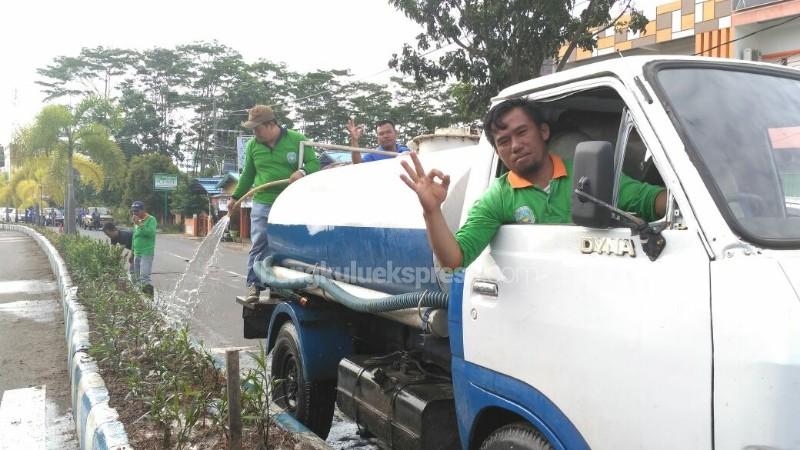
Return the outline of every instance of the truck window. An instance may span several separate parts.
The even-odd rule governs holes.
[[[722,214],[732,229],[746,240],[771,248],[800,248],[800,213],[797,203],[800,141],[795,137],[800,131],[800,77],[797,72],[777,67],[743,68],[727,64],[709,64],[704,62],[690,65],[657,66],[650,75],[660,99],[671,111],[670,118],[677,128],[692,159]],[[690,81],[703,78],[704,89],[699,89]]]
[[[537,101],[543,111],[550,129],[550,136],[547,142],[548,153],[559,156],[565,162],[573,160],[576,147],[579,143],[586,141],[609,141],[615,149],[617,181],[622,173],[638,181],[659,186],[664,186],[663,180],[655,166],[652,155],[641,138],[631,115],[628,111],[624,101],[617,91],[609,87],[590,89],[550,100],[546,99]],[[498,159],[496,176],[500,177],[509,170]]]

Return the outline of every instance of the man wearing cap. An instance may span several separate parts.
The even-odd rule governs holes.
[[[394,123],[389,120],[381,120],[376,123],[375,127],[379,145],[374,149],[377,150],[400,153],[408,152],[411,150],[404,145],[397,143],[397,134]],[[360,138],[363,133],[364,125],[356,125],[354,119],[350,119],[347,124],[347,128],[350,135],[350,147],[358,147]],[[362,157],[361,152],[352,152],[351,157],[353,164],[375,161],[392,158],[391,156],[374,153],[368,153]]]
[[[307,140],[303,135],[295,131],[279,126],[272,108],[264,105],[257,105],[249,110],[248,120],[241,125],[252,130],[255,136],[246,146],[244,167],[237,186],[228,205],[228,210],[231,215],[235,214],[234,204],[252,188],[277,180],[288,179],[293,182],[306,175],[320,169],[320,162],[311,146],[304,151],[302,164],[298,161],[300,142]],[[247,302],[257,302],[264,287],[253,270],[253,264],[267,256],[267,220],[271,206],[286,185],[269,188],[254,194],[251,215],[251,247],[248,259],[246,284],[248,288]]]
[[[132,220],[134,224],[133,239],[134,266],[133,268],[134,282],[141,283],[143,292],[151,296],[153,295],[154,291],[151,281],[151,274],[154,257],[154,253],[156,234],[156,219],[145,211],[144,203],[140,201],[134,201],[131,206]]]

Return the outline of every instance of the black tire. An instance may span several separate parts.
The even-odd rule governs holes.
[[[286,322],[279,330],[272,356],[271,372],[275,382],[272,391],[272,399],[280,406],[301,422],[313,432],[324,439],[328,434],[331,426],[336,395],[335,386],[335,380],[331,380],[312,382],[306,382],[303,376],[303,364],[302,357],[299,351],[299,340],[297,332],[292,322]]]
[[[527,423],[523,422],[516,422],[499,428],[489,435],[487,439],[483,441],[480,450],[506,450],[510,449],[521,450],[552,450],[553,448],[547,440],[537,430]]]

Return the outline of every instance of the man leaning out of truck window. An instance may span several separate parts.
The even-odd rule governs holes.
[[[406,172],[401,178],[409,188],[415,191],[422,206],[429,241],[434,253],[444,267],[453,269],[470,265],[486,247],[502,224],[519,223],[565,224],[571,222],[572,163],[548,152],[546,143],[550,133],[549,125],[544,121],[543,114],[532,101],[520,98],[507,100],[494,106],[488,113],[484,121],[484,128],[487,138],[509,171],[496,180],[469,211],[466,222],[454,235],[450,232],[440,208],[446,197],[450,177],[437,169],[425,172],[416,154],[410,153],[414,168],[405,161],[401,162]],[[621,209],[636,213],[645,220],[652,221],[664,216],[666,209],[666,192],[664,188],[643,183],[622,174],[617,202]]]

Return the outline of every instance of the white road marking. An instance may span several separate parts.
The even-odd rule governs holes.
[[[0,444],[0,450],[15,450],[19,449],[44,450],[46,441],[45,416],[45,397],[46,389],[43,385],[35,387],[10,390],[4,391],[0,407],[0,436],[2,440]]]
[[[166,252],[170,255],[176,257],[185,261],[190,261],[190,258],[173,253],[169,252]]]
[[[231,271],[226,270],[225,272],[238,277],[243,278],[247,278],[244,275]]]

